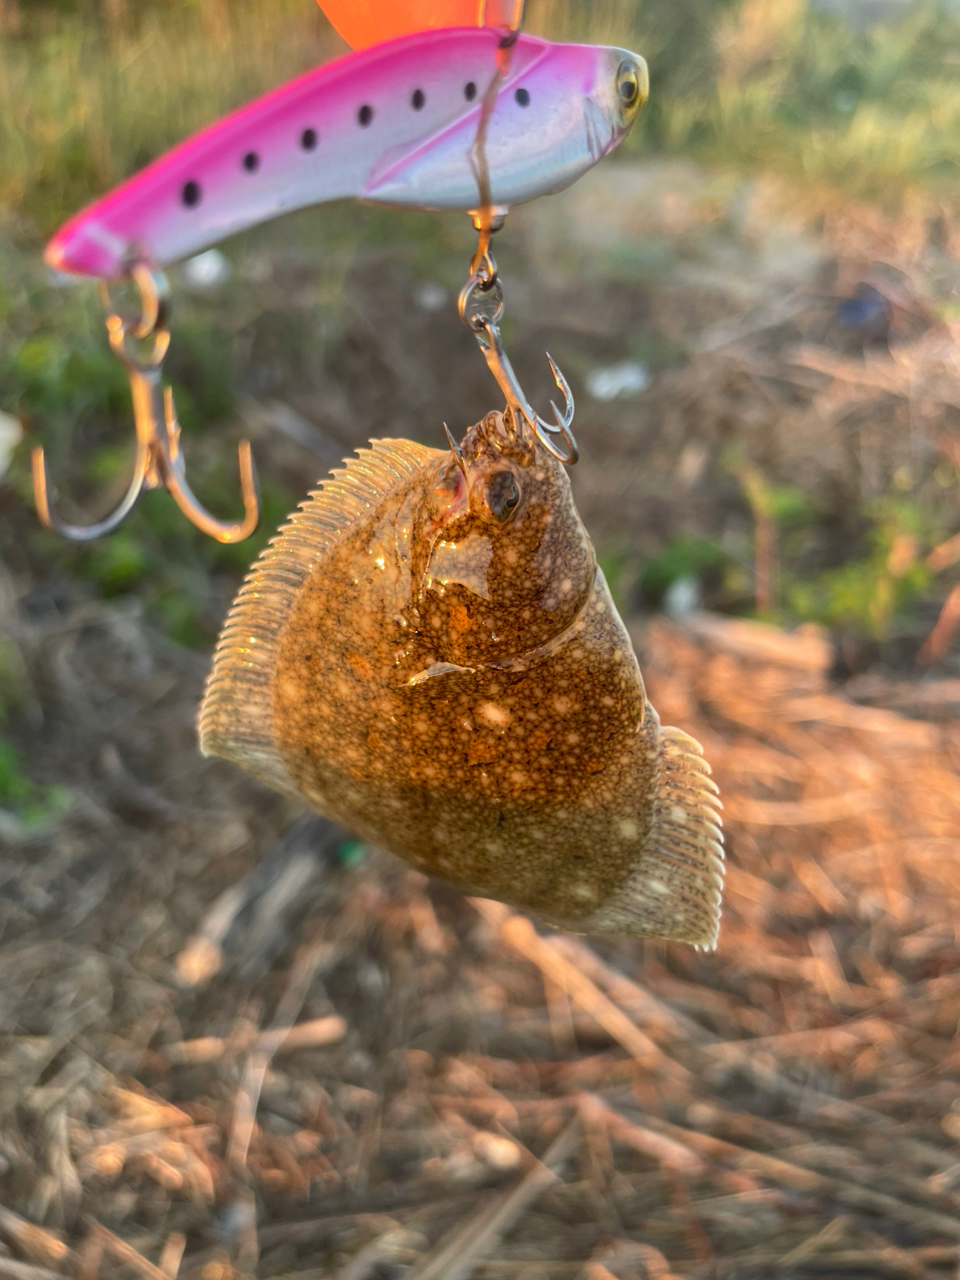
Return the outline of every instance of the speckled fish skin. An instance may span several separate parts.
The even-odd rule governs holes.
[[[483,204],[472,154],[486,90],[497,71],[501,34],[483,27],[425,32],[346,56],[280,88],[195,135],[69,221],[46,247],[46,263],[59,270],[110,278],[121,275],[132,251],[145,251],[160,267],[195,253],[234,234],[295,209],[347,197],[399,206],[468,210]],[[493,204],[507,206],[567,187],[619,144],[648,96],[648,78],[645,60],[625,50],[553,43],[522,35],[515,45],[489,124],[485,149]]]
[[[718,933],[723,862],[716,790],[698,744],[679,730],[663,726],[645,694],[640,668],[572,499],[567,471],[538,444],[518,442],[507,418],[493,413],[466,433],[462,472],[453,455],[403,441],[376,441],[306,501],[250,572],[223,630],[199,719],[203,753],[231,759],[274,788],[298,795],[314,808],[462,891],[507,901],[569,931],[657,936],[713,947]]]

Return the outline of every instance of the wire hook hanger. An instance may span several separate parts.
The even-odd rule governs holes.
[[[546,450],[556,459],[569,467],[578,462],[579,450],[571,429],[575,408],[574,400],[568,382],[548,352],[547,357],[557,386],[563,393],[565,404],[563,412],[551,401],[555,421],[551,423],[537,414],[521,387],[504,349],[499,327],[504,309],[503,287],[498,277],[496,263],[489,249],[489,233],[479,224],[480,246],[471,264],[471,275],[459,296],[458,308],[461,319],[473,332],[490,370],[500,387],[518,432],[526,424]]]
[[[106,325],[111,349],[128,369],[135,420],[137,443],[132,479],[124,497],[112,515],[95,524],[83,526],[66,523],[51,511],[44,451],[41,446],[33,450],[32,463],[36,508],[42,524],[73,541],[89,541],[115,530],[131,511],[144,490],[165,486],[182,512],[202,532],[222,543],[236,543],[248,537],[256,527],[260,516],[259,486],[250,445],[246,439],[239,444],[239,465],[244,512],[243,520],[231,523],[218,520],[199,502],[187,483],[184,458],[180,448],[180,428],[171,388],[162,382],[162,369],[171,338],[167,327],[168,287],[165,275],[141,257],[132,262],[127,272],[139,291],[141,314],[137,321],[121,316],[114,308],[105,284],[100,285],[107,313]],[[153,342],[146,356],[135,353],[132,341]]]

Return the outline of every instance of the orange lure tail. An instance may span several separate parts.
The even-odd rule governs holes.
[[[405,0],[404,4],[396,0],[319,0],[320,6],[336,30],[352,48],[359,49],[424,30],[471,26],[508,27],[514,25],[518,7],[517,0]]]

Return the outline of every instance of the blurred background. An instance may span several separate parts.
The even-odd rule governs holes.
[[[956,928],[960,880],[960,226],[960,9],[882,0],[527,0],[528,31],[635,48],[651,65],[651,100],[623,148],[568,192],[512,211],[495,247],[507,293],[505,345],[535,404],[548,403],[548,349],[573,384],[581,458],[570,479],[661,715],[701,739],[724,795],[730,872],[719,953],[534,935],[520,918],[462,900],[317,822],[296,826],[298,808],[197,753],[193,721],[219,625],[248,565],[317,479],[372,436],[407,436],[438,447],[500,401],[455,305],[475,242],[466,217],[328,205],[255,230],[170,271],[174,300],[170,361],[191,484],[217,516],[240,513],[235,442],[249,435],[261,474],[265,518],[250,542],[222,548],[194,531],[163,492],[147,494],[116,535],[80,548],[41,529],[32,507],[28,450],[42,440],[66,516],[88,522],[111,511],[126,487],[134,441],[126,375],[108,351],[97,290],[44,269],[42,245],[67,217],[203,124],[346,49],[310,0],[0,0],[0,1201],[0,1273],[16,1277],[162,1275],[584,1277],[957,1275],[960,1271],[960,950]],[[306,1027],[281,1053],[281,1030]]]

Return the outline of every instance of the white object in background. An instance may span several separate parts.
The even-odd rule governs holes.
[[[4,475],[8,469],[14,451],[23,439],[23,429],[20,420],[12,415],[0,411],[0,478]]]
[[[650,381],[650,376],[646,367],[636,361],[625,361],[619,364],[593,370],[587,375],[586,384],[588,392],[594,399],[605,401],[637,395],[646,389]]]
[[[201,290],[212,290],[221,286],[229,280],[232,274],[230,262],[222,252],[215,248],[211,248],[189,259],[184,265],[185,280],[190,287]]]
[[[674,580],[666,591],[663,601],[664,610],[671,618],[682,619],[702,609],[702,596],[699,581],[693,576],[685,575]]]
[[[414,298],[418,306],[423,310],[430,312],[436,312],[441,310],[447,305],[448,297],[448,292],[441,284],[434,282],[425,282],[417,287],[414,294]]]

